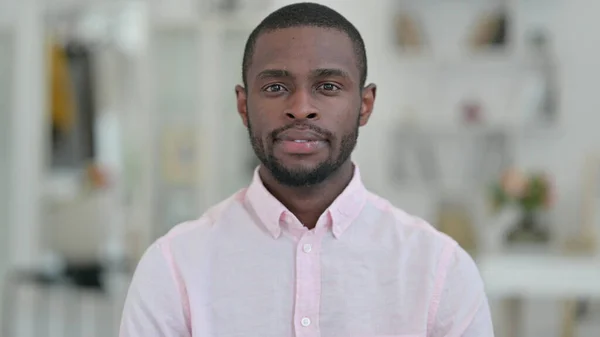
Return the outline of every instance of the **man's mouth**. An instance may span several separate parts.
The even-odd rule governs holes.
[[[289,129],[289,130],[283,132],[277,136],[276,140],[283,141],[301,142],[299,143],[307,142],[313,142],[326,141],[326,138],[317,133],[310,130]]]
[[[283,132],[277,136],[276,141],[285,153],[300,155],[306,155],[315,153],[326,146],[327,142],[326,138],[310,130],[289,129],[289,130]]]

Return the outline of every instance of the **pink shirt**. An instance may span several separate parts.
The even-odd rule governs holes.
[[[120,337],[282,337],[286,336],[307,337],[484,337],[493,336],[492,325],[487,301],[477,268],[470,256],[451,239],[425,222],[394,207],[387,201],[367,191],[362,183],[357,167],[352,182],[320,218],[315,230],[308,230],[276,199],[266,190],[256,171],[252,184],[211,209],[198,220],[178,225],[149,248],[139,263],[126,300],[120,331]]]

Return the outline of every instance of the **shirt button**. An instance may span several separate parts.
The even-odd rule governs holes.
[[[303,317],[305,318],[302,318],[301,322],[302,326],[307,327],[311,324],[311,320],[307,317]]]
[[[304,244],[303,247],[303,251],[306,253],[310,253],[312,250],[312,245],[310,244]]]

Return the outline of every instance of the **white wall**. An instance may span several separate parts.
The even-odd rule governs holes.
[[[3,289],[3,282],[6,269],[8,262],[8,238],[9,234],[8,219],[8,185],[9,169],[8,162],[10,141],[7,135],[10,129],[9,110],[10,112],[11,97],[10,72],[12,55],[11,40],[9,35],[0,32],[0,289]],[[1,308],[0,309],[0,317],[2,317]]]
[[[44,31],[42,9],[35,0],[20,1],[15,13],[14,40],[14,67],[12,67],[13,109],[11,130],[10,134],[12,147],[10,153],[10,188],[9,219],[11,235],[10,244],[11,262],[20,265],[29,265],[37,261],[39,250],[39,232],[41,220],[41,202],[44,162],[46,128],[44,128],[46,100],[45,81]]]
[[[10,26],[10,25],[14,19],[14,14],[16,7],[16,2],[8,0],[0,0],[0,29],[4,29]]]

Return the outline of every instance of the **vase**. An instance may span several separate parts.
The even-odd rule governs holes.
[[[519,220],[516,224],[513,229],[508,232],[507,237],[507,241],[511,243],[546,243],[549,241],[550,237],[549,233],[545,225],[540,212],[532,211],[523,211]]]

